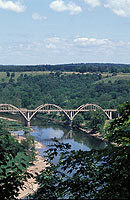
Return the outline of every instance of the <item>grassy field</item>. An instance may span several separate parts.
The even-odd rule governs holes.
[[[20,75],[21,74],[25,75],[24,74],[35,76],[36,75],[47,74],[51,72],[46,71],[40,72],[42,71],[35,71],[33,72],[15,72],[15,76],[14,78],[15,82],[17,79]],[[0,72],[0,82],[5,82],[3,81],[7,82],[9,82],[7,81],[11,78],[9,77],[7,77],[6,72]]]
[[[19,74],[23,74],[24,75],[25,74],[34,76],[39,75],[52,73],[49,71],[35,71],[27,72],[29,71],[25,72],[15,72],[15,75],[14,79],[16,82],[17,78],[21,75]],[[7,81],[11,78],[9,77],[7,77],[6,72],[0,72],[0,82],[9,82]],[[77,74],[80,72],[61,72],[64,74],[70,75],[74,73]],[[12,73],[11,71],[10,75]]]
[[[108,81],[111,81],[112,83],[117,80],[126,80],[130,81],[130,73],[119,73],[115,76],[111,76],[113,75],[109,73],[103,73],[102,75],[102,79],[96,82],[96,83],[100,83],[100,82],[104,81],[104,83],[108,83]]]
[[[115,76],[111,76],[113,75],[110,73],[102,73],[101,76],[102,74],[102,79],[96,82],[97,83],[103,82],[102,81],[102,80],[106,83],[110,80],[112,82],[114,82],[116,80],[130,80],[130,73],[119,73]],[[15,75],[14,80],[16,81],[17,79],[20,75],[21,74],[25,75],[24,74],[35,76],[36,75],[48,74],[52,72],[48,71],[34,71],[32,72],[15,72]],[[7,77],[6,72],[0,72],[0,82],[8,82],[10,78],[11,77]],[[78,74],[80,72],[61,72],[64,74],[70,75],[74,73]],[[85,74],[87,74],[86,72]]]

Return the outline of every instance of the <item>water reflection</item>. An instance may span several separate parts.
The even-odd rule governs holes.
[[[36,119],[34,120],[31,121],[32,129],[33,127],[34,131],[29,133],[34,136],[36,140],[40,142],[46,146],[53,144],[53,143],[52,139],[55,138],[65,143],[69,143],[72,147],[72,149],[76,150],[80,149],[89,151],[91,149],[96,149],[96,150],[105,148],[106,144],[106,143],[90,135],[79,130],[75,130],[70,128],[66,126],[62,126],[59,124],[54,124],[53,122],[49,122],[49,123],[44,119]],[[25,133],[22,131],[17,132],[22,135]],[[13,118],[16,117],[14,114]],[[17,118],[18,120],[18,115]],[[22,119],[21,117],[20,120]],[[43,151],[42,149],[41,151]]]
[[[34,132],[31,132],[31,135],[35,136],[36,140],[40,142],[46,146],[54,144],[53,143],[52,139],[54,139],[55,138],[65,143],[69,143],[72,147],[72,149],[78,150],[79,149],[85,150],[96,149],[96,150],[105,148],[106,144],[106,143],[100,140],[81,131],[72,129],[71,128],[59,125],[51,124],[53,123],[49,124],[45,123],[47,124],[42,124],[42,126],[33,126]]]

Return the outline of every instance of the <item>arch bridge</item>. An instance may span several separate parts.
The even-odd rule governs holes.
[[[115,109],[102,109],[99,105],[93,104],[86,104],[82,105],[76,109],[63,109],[60,107],[54,104],[44,104],[39,106],[33,110],[30,110],[22,108],[17,108],[16,106],[9,104],[0,104],[0,113],[19,113],[24,117],[25,121],[25,125],[29,127],[30,127],[30,122],[33,117],[38,113],[47,113],[56,112],[60,112],[64,113],[64,114],[67,118],[70,125],[71,125],[73,120],[78,113],[83,112],[94,111],[99,110],[103,111],[105,115],[106,115],[109,120],[112,119],[113,115],[112,114],[113,112],[117,112],[117,110]]]

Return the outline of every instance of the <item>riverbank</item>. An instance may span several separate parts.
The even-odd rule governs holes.
[[[103,138],[100,132],[95,133],[91,133],[92,131],[92,129],[87,130],[80,127],[78,127],[79,130],[84,132],[90,135],[91,136],[95,137],[99,139],[102,139],[103,141]]]
[[[35,178],[30,178],[31,179],[29,179],[25,182],[24,183],[23,190],[20,189],[18,199],[24,198],[27,197],[27,196],[32,194],[37,191],[38,187],[39,187],[37,182],[36,184],[36,182]],[[40,157],[38,150],[37,150],[36,154],[37,152],[36,158],[32,165],[27,169],[27,172],[31,173],[34,177],[36,176],[36,172],[37,173],[39,174],[41,170],[45,169],[47,165],[46,161],[44,160],[46,159],[41,156]],[[35,147],[36,149],[40,149],[45,148],[45,146],[39,142],[35,141]],[[25,137],[21,136],[16,136],[15,138],[20,142],[25,139],[26,139]]]
[[[92,134],[88,131],[87,130],[82,128],[77,128],[80,130],[90,135],[91,136],[95,137],[101,140],[108,142],[106,139],[104,139],[100,132],[99,132]],[[118,145],[118,144],[114,142],[111,142],[109,143],[115,146],[120,146],[122,145]]]
[[[22,125],[21,121],[17,120],[18,119],[13,119],[6,117],[2,117],[4,116],[0,117],[0,122],[2,123],[3,127],[9,131],[21,131],[22,130],[28,132],[32,131],[34,130],[30,127],[27,127],[23,125]]]
[[[21,144],[21,141],[26,139],[26,137],[18,135],[12,132],[15,131],[21,131],[21,130],[29,132],[34,130],[30,127],[30,128],[25,127],[22,125],[21,125],[20,121],[13,119],[11,119],[7,117],[0,117],[0,120],[4,127],[5,128],[9,131],[10,131],[12,136],[14,136]],[[31,178],[24,182],[23,190],[21,189],[20,188],[19,194],[17,198],[18,199],[26,198],[29,195],[33,194],[38,188],[39,187],[38,184],[34,178]],[[27,170],[28,173],[30,173],[34,176],[36,176],[35,172],[39,174],[41,170],[45,169],[47,165],[46,161],[45,163],[45,157],[44,159],[41,155],[40,157],[38,150],[36,152],[36,157],[34,163],[33,161],[33,165],[29,166],[29,168]],[[38,141],[35,141],[35,148],[37,149],[42,149],[46,147]]]

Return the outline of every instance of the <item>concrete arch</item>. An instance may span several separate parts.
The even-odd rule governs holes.
[[[80,105],[82,106],[78,107],[76,112],[73,116],[71,120],[73,120],[76,115],[80,112],[83,111],[84,108],[91,106],[91,109],[87,109],[91,111],[93,110],[96,110],[96,108],[103,111],[109,120],[110,119],[112,118],[108,115],[108,113],[103,110],[99,105],[93,104],[83,104],[85,105]]]
[[[65,111],[60,107],[54,104],[44,104],[39,106],[35,109],[34,113],[30,116],[30,120],[34,117],[37,112],[38,112],[43,108],[49,106],[56,108],[61,111],[67,116],[70,121],[71,119],[67,112]]]
[[[28,121],[28,119],[24,113],[18,108],[15,106],[11,104],[0,104],[0,109],[2,106],[6,106],[12,108],[17,111]],[[8,112],[10,110],[8,109],[7,109]],[[6,111],[6,110],[5,110],[5,111]]]

